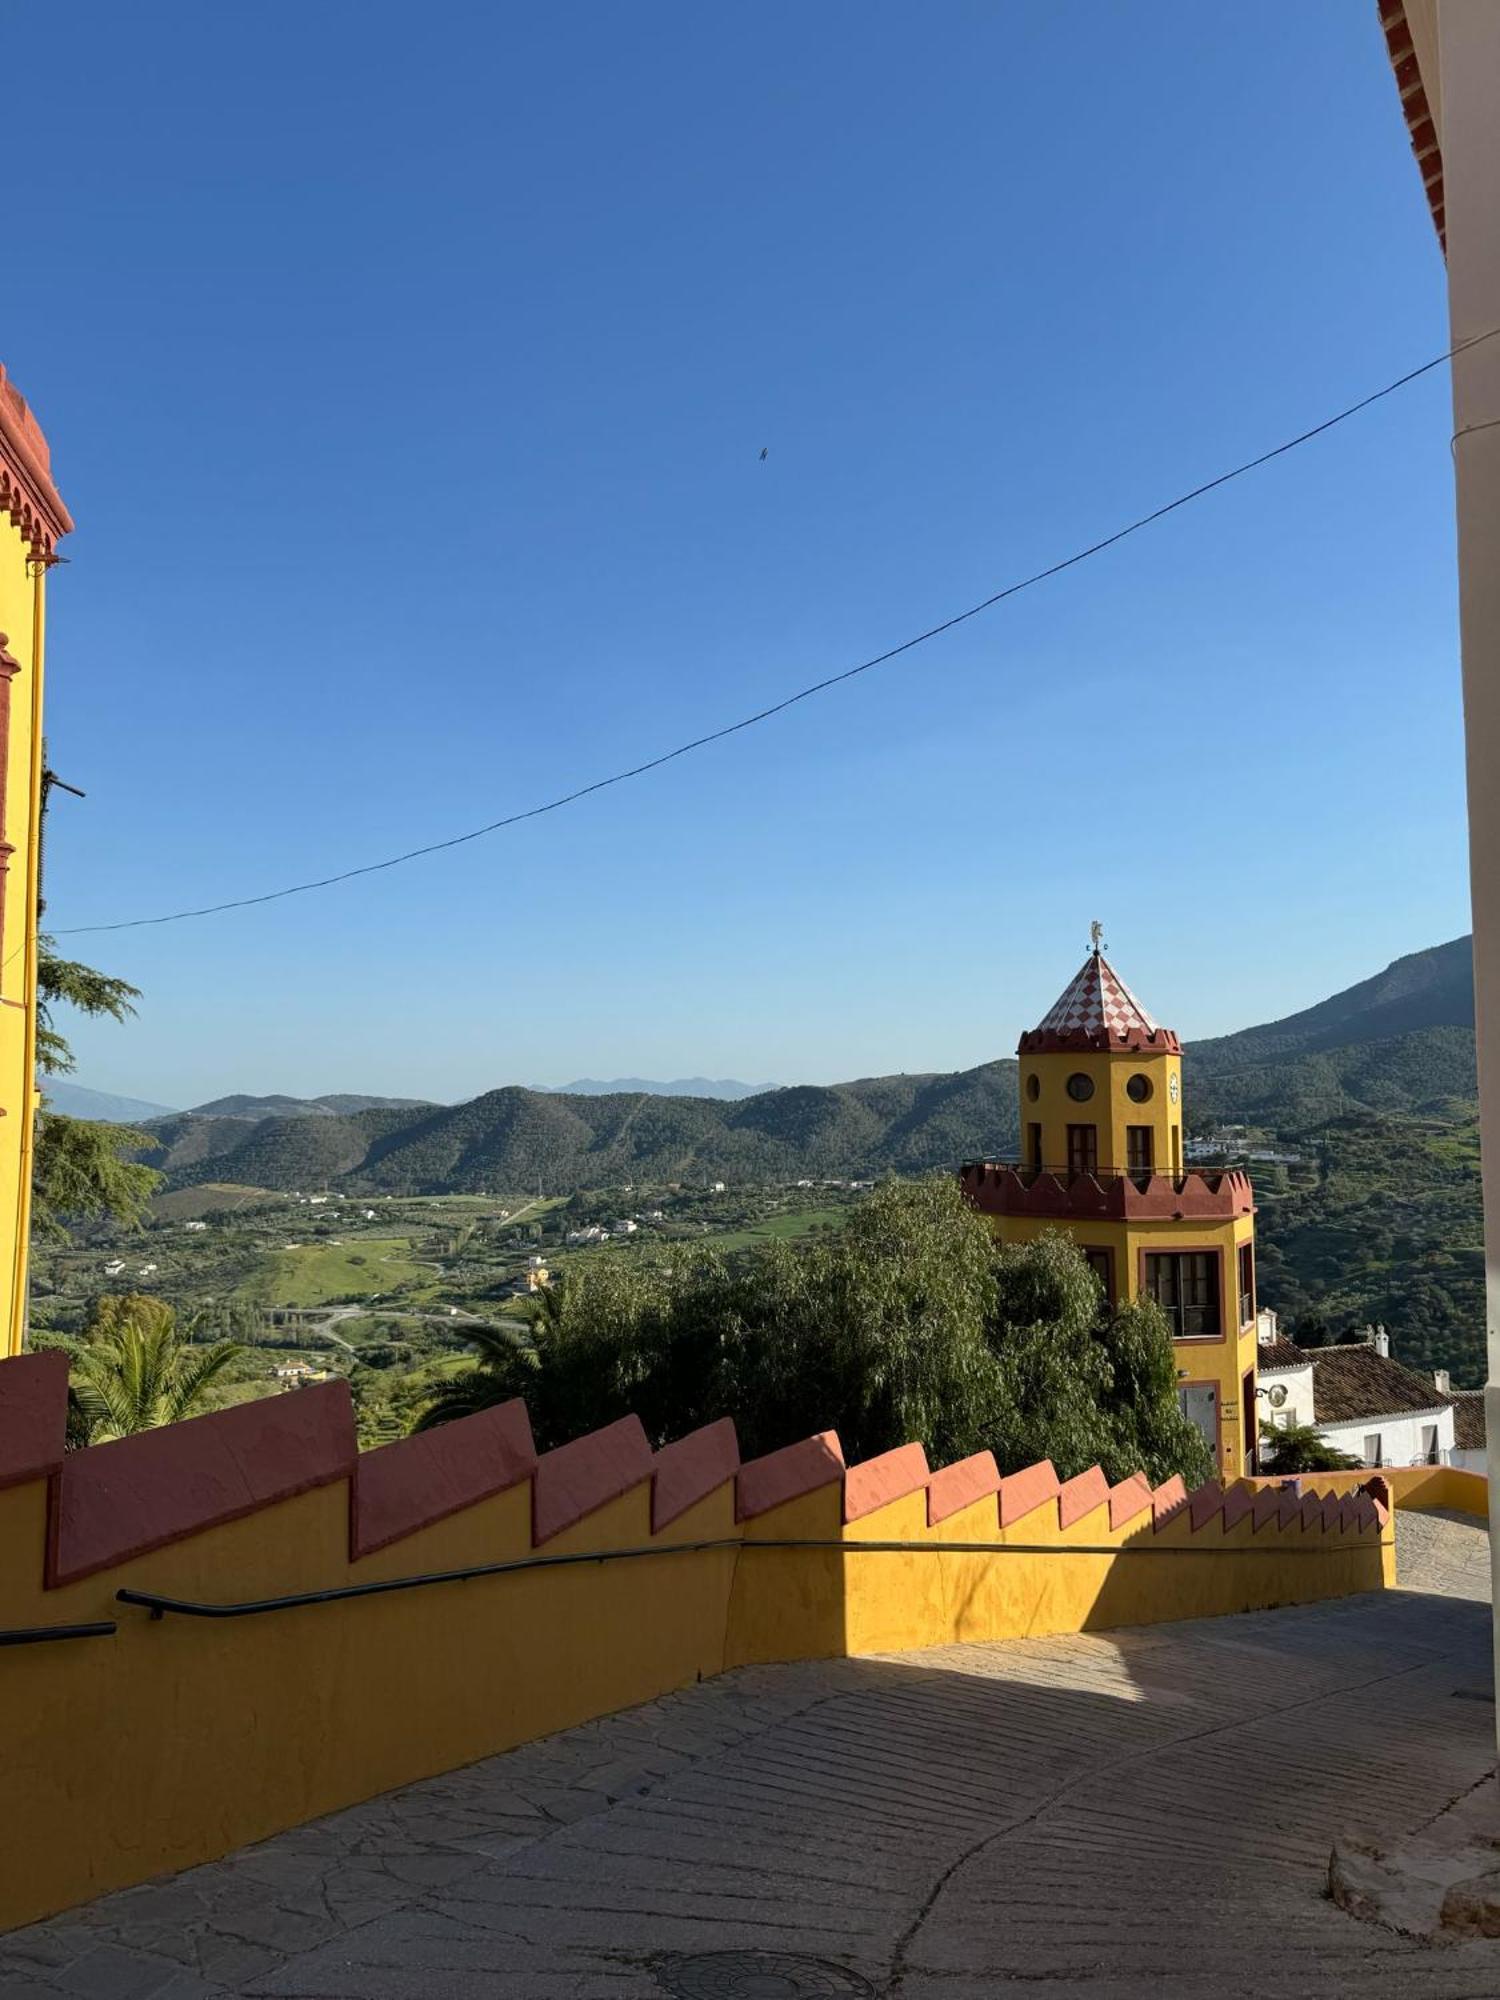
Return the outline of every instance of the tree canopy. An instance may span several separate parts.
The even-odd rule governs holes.
[[[1049,1456],[1065,1478],[1099,1462],[1113,1480],[1141,1468],[1157,1481],[1177,1471],[1194,1484],[1212,1471],[1207,1447],[1179,1410],[1167,1321],[1149,1301],[1108,1312],[1098,1281],[1071,1240],[1054,1232],[1029,1245],[998,1249],[951,1179],[885,1184],[853,1213],[847,1226],[795,1247],[772,1241],[732,1260],[708,1251],[592,1260],[531,1302],[529,1323],[498,1324],[474,1336],[476,1367],[450,1381],[418,1421],[425,1428],[517,1394],[526,1398],[539,1444],[548,1447],[634,1411],[656,1445],[724,1415],[733,1415],[747,1457],[796,1440],[815,1426],[836,1428],[851,1461],[920,1440],[937,1464],[990,1448],[1005,1472]]]
[[[103,1215],[130,1225],[139,1221],[162,1175],[128,1156],[152,1145],[151,1136],[123,1126],[69,1118],[44,1104],[38,1118],[33,1170],[32,1225],[40,1234],[63,1235],[67,1218]],[[71,1048],[55,1024],[55,1008],[68,1004],[87,1014],[123,1021],[133,1015],[138,991],[129,983],[58,955],[48,937],[38,936],[37,1065],[42,1075],[67,1074],[75,1068]]]

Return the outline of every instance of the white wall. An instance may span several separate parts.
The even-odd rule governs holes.
[[[1312,1366],[1273,1372],[1259,1376],[1257,1383],[1257,1418],[1284,1426],[1288,1416],[1299,1425],[1311,1424],[1315,1421]],[[1285,1401],[1278,1410],[1270,1400],[1270,1390],[1279,1384],[1287,1390]]]
[[[1320,1432],[1330,1444],[1366,1464],[1365,1439],[1378,1431],[1381,1437],[1381,1464],[1393,1466],[1405,1465],[1423,1460],[1423,1434],[1426,1427],[1437,1424],[1439,1457],[1444,1462],[1450,1462],[1454,1446],[1453,1409],[1449,1406],[1439,1410],[1394,1417],[1366,1419],[1346,1424],[1319,1424]]]
[[[1451,1463],[1455,1468],[1484,1475],[1487,1470],[1487,1456],[1485,1448],[1476,1449],[1455,1449],[1451,1457]]]

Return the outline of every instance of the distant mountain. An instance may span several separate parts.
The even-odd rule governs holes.
[[[425,1108],[428,1100],[349,1094],[333,1094],[307,1099],[279,1095],[257,1096],[239,1094],[225,1097],[190,1109],[184,1116],[258,1122],[269,1118],[340,1117],[367,1110]]]
[[[715,1079],[693,1077],[667,1081],[658,1081],[640,1078],[622,1078],[606,1081],[584,1078],[560,1086],[540,1087],[548,1094],[567,1094],[596,1096],[638,1093],[656,1096],[701,1098],[734,1101],[761,1094],[775,1086],[747,1083],[733,1079]]]
[[[1248,1063],[1393,1038],[1433,1027],[1474,1028],[1472,938],[1468,936],[1398,959],[1378,974],[1286,1019],[1193,1045],[1193,1061],[1198,1068],[1243,1067]]]
[[[57,1112],[70,1117],[98,1122],[138,1125],[152,1119],[172,1115],[170,1107],[88,1088],[71,1082],[64,1078],[46,1078],[43,1084],[45,1094]]]
[[[1287,1019],[1191,1045],[1184,1054],[1189,1111],[1195,1125],[1227,1121],[1262,1124],[1290,1135],[1333,1117],[1359,1112],[1446,1115],[1476,1096],[1471,939],[1465,937],[1394,961],[1385,971]]]
[[[705,1094],[716,1085],[693,1079],[693,1091],[643,1082],[628,1088],[582,1082],[555,1092],[509,1086],[453,1106],[354,1096],[296,1098],[232,1096],[150,1124],[158,1143],[151,1157],[179,1185],[212,1178],[285,1189],[343,1177],[357,1188],[401,1193],[545,1186],[556,1193],[631,1179],[856,1177],[946,1168],[971,1155],[1012,1153],[1018,1138],[1014,1062],[1003,1059],[958,1074],[906,1075],[760,1091],[730,1099]],[[1290,1018],[1196,1045],[1187,1050],[1188,1107],[1195,1123],[1249,1122],[1292,1133],[1350,1114],[1458,1116],[1473,1093],[1472,981],[1467,939],[1400,959],[1384,972]]]
[[[1013,1150],[1017,1137],[1014,1064],[1001,1062],[953,1075],[893,1077],[771,1091],[734,1101],[621,1092],[598,1096],[503,1088],[456,1106],[380,1106],[343,1115],[248,1115],[235,1100],[151,1123],[157,1146],[147,1157],[179,1186],[214,1178],[273,1188],[296,1188],[342,1177],[363,1189],[410,1193],[487,1189],[506,1191],[543,1182],[551,1192],[637,1179],[672,1180],[703,1176],[771,1179],[813,1175],[855,1177],[949,1166],[970,1149]]]

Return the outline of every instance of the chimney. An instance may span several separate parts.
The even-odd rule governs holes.
[[[1383,1323],[1376,1326],[1371,1332],[1371,1342],[1376,1353],[1384,1358],[1389,1358],[1390,1351],[1389,1338],[1386,1328]]]
[[[1449,1370],[1444,1369],[1434,1369],[1433,1374],[1434,1384],[1439,1393],[1445,1396],[1451,1394]]]

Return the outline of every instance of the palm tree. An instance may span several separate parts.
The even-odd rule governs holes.
[[[1270,1462],[1262,1461],[1263,1470],[1273,1475],[1282,1475],[1353,1469],[1359,1466],[1360,1461],[1328,1443],[1314,1425],[1297,1423],[1281,1428],[1262,1420],[1261,1433]]]
[[[209,1386],[242,1351],[235,1342],[221,1341],[207,1348],[192,1348],[180,1336],[172,1307],[160,1299],[133,1295],[97,1300],[86,1329],[88,1344],[74,1363],[70,1393],[70,1440],[96,1444],[131,1435],[177,1421],[200,1410]]]
[[[518,1397],[525,1398],[538,1379],[542,1363],[533,1327],[547,1318],[549,1293],[544,1289],[530,1305],[533,1323],[524,1327],[499,1321],[467,1326],[463,1337],[479,1351],[476,1364],[444,1382],[413,1424],[413,1431],[426,1431]]]

